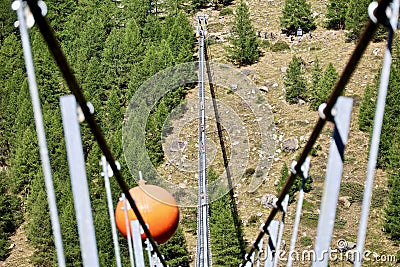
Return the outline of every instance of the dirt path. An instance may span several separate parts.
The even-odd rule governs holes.
[[[28,242],[25,231],[26,221],[18,228],[16,232],[11,238],[11,247],[10,245],[11,251],[10,256],[4,261],[0,261],[0,266],[15,267],[29,267],[33,266],[31,259],[32,254],[33,255],[34,251]]]

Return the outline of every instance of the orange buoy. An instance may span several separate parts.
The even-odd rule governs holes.
[[[179,221],[179,210],[176,202],[173,196],[169,192],[162,188],[154,185],[148,185],[143,182],[139,182],[140,185],[129,190],[129,191],[137,206],[149,230],[155,241],[159,244],[165,243],[176,231]],[[117,205],[115,215],[117,227],[120,233],[126,238],[127,234],[127,229],[125,221],[124,206],[123,201],[120,200]],[[127,205],[129,221],[137,219],[137,218],[130,206],[128,201],[126,201]],[[141,236],[143,241],[147,238],[144,232]]]

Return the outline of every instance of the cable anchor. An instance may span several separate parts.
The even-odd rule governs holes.
[[[11,8],[15,11],[17,11],[20,7],[21,9],[21,3],[24,10],[24,12],[26,25],[28,28],[32,28],[35,22],[35,20],[32,13],[31,12],[29,7],[25,1],[20,0],[16,0],[11,4]],[[41,0],[37,2],[37,3],[40,9],[41,9],[41,13],[43,17],[47,14],[48,9],[46,3]],[[19,27],[20,22],[15,20],[14,25],[16,28]]]
[[[81,124],[85,119],[85,116],[80,106],[79,105],[77,110],[78,114],[78,119]],[[94,107],[92,103],[91,102],[87,102],[86,104],[88,109],[89,109],[90,114],[94,114]]]
[[[379,5],[378,2],[374,1],[369,4],[368,9],[368,14],[372,22],[376,24],[378,23],[378,22],[383,24],[384,26],[391,27],[395,30],[398,28],[398,23],[393,24],[392,22],[391,24],[391,20],[393,16],[396,12],[393,11],[394,6],[393,1],[388,5],[384,13],[385,14],[380,14],[376,15],[376,11]]]
[[[326,103],[322,103],[318,108],[318,113],[321,119],[331,121],[333,121],[333,118],[336,116],[337,112],[335,108],[332,108],[330,112],[330,114],[326,114],[326,110],[325,110],[327,105]]]
[[[310,157],[306,157],[305,161],[303,163],[300,168],[300,172],[298,174],[297,172],[296,170],[297,162],[298,161],[294,161],[292,162],[290,170],[292,174],[296,175],[297,174],[304,178],[308,178],[309,173],[310,165],[311,162]]]

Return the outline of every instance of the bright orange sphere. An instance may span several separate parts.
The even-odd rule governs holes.
[[[159,244],[165,243],[176,231],[179,221],[179,210],[176,202],[173,196],[163,188],[153,185],[140,184],[142,185],[130,189],[129,191],[137,206],[145,222],[148,226],[149,230],[155,241]],[[125,222],[125,218],[123,201],[120,200],[117,205],[115,215],[117,227],[122,235],[126,238],[127,234],[127,230]],[[126,200],[129,221],[137,219],[137,218],[129,204],[130,203]],[[144,232],[141,236],[143,241],[147,238]]]

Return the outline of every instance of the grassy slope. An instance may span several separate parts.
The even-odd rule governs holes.
[[[274,32],[278,39],[286,41],[291,45],[291,51],[274,53],[267,49],[263,49],[263,54],[258,63],[243,68],[255,70],[256,74],[255,83],[259,86],[265,85],[266,81],[277,83],[277,87],[264,94],[268,102],[273,108],[275,122],[278,136],[283,136],[283,140],[290,137],[300,138],[310,133],[318,117],[316,112],[309,110],[307,105],[289,105],[284,101],[283,82],[284,74],[280,68],[288,66],[293,55],[300,56],[306,64],[306,69],[311,70],[314,59],[317,55],[323,70],[331,61],[340,74],[355,46],[350,43],[345,43],[344,31],[328,31],[322,27],[325,5],[324,1],[311,0],[313,10],[317,16],[318,27],[311,40],[307,35],[301,43],[290,43],[286,36],[280,35],[279,18],[283,1],[268,1],[250,0],[248,2],[256,30]],[[364,184],[368,154],[369,137],[357,129],[358,110],[364,90],[366,85],[372,82],[374,75],[378,71],[383,58],[384,43],[371,43],[368,48],[355,73],[347,86],[345,95],[355,98],[350,135],[345,155],[346,159],[344,173],[342,182]],[[253,195],[237,189],[239,193],[239,209],[242,220],[247,224],[244,228],[246,236],[248,242],[252,242],[258,233],[259,223],[248,223],[249,219],[258,213],[263,214],[260,218],[260,222],[267,217],[269,211],[261,206],[258,200],[266,193],[275,193],[274,183],[280,176],[279,172],[284,162],[289,165],[298,155],[299,151],[293,153],[277,153],[267,181]],[[319,210],[329,146],[329,140],[332,130],[332,125],[327,125],[317,143],[323,148],[317,156],[312,158],[311,176],[314,177],[314,189],[306,195],[307,203],[304,208],[304,213],[315,213]],[[382,230],[384,197],[381,204],[376,208],[371,209],[366,245],[366,249],[381,254],[395,254],[399,248],[386,238]],[[336,242],[339,238],[344,238],[349,241],[356,242],[361,205],[360,201],[355,201],[349,208],[339,205],[337,215],[339,223],[334,232],[331,248],[335,248]],[[229,31],[232,16],[218,17],[218,11],[207,10],[203,12],[210,16],[209,23],[209,32],[213,35],[222,36]],[[298,242],[301,236],[308,236],[314,244],[316,229],[316,220],[302,218]],[[228,62],[224,48],[227,43],[212,45],[212,57],[219,62]],[[288,248],[290,240],[290,230],[293,223],[295,208],[295,202],[290,207],[286,223],[286,232],[284,236]],[[386,175],[378,169],[374,184],[374,188],[382,189],[386,187]],[[354,198],[362,195],[362,191],[350,190]],[[376,48],[380,49],[377,55],[372,52]],[[302,246],[299,250],[313,247]],[[389,263],[382,263],[382,266],[389,266]],[[375,196],[376,200],[385,195]],[[276,149],[280,148],[279,141]],[[380,266],[376,262],[373,266]]]

